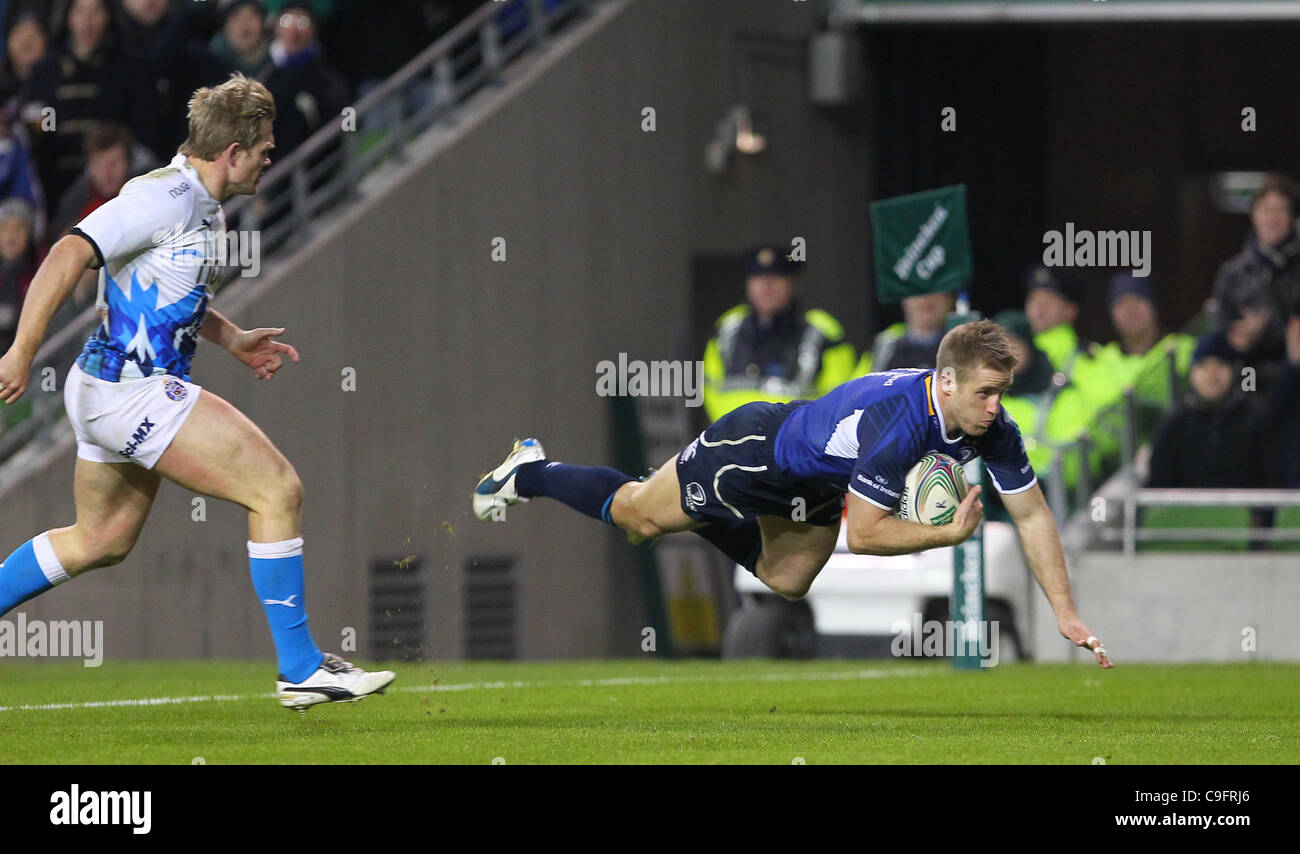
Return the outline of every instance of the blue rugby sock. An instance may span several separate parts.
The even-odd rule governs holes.
[[[546,496],[555,499],[592,518],[613,524],[609,511],[613,496],[623,484],[637,480],[615,469],[604,467],[585,467],[545,461],[537,461],[519,466],[515,478],[516,490],[521,497],[529,498]]]
[[[0,616],[20,604],[69,579],[69,577],[59,561],[49,541],[49,531],[35,537],[16,549],[0,566]]]
[[[309,677],[320,665],[324,657],[312,639],[308,626],[304,598],[304,575],[302,553],[303,539],[299,538],[271,543],[247,542],[252,580],[256,592],[264,607],[277,653],[280,673],[285,681],[297,683]]]
[[[757,520],[734,520],[720,519],[692,531],[700,536],[723,552],[729,558],[750,572],[755,573],[757,561],[762,550],[762,539],[760,526]]]

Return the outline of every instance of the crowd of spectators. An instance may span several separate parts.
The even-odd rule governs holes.
[[[1251,226],[1241,253],[1223,264],[1201,320],[1207,331],[1200,337],[1167,329],[1159,316],[1156,279],[1125,272],[1112,276],[1106,298],[1113,332],[1108,344],[1087,340],[1076,330],[1085,285],[1067,269],[1034,265],[1023,271],[1024,308],[999,313],[994,320],[1006,329],[1019,358],[1012,385],[1002,404],[1020,427],[1032,465],[1046,483],[1059,477],[1072,495],[1086,469],[1092,485],[1118,464],[1129,412],[1124,397],[1131,391],[1138,442],[1153,440],[1147,485],[1154,487],[1300,487],[1300,445],[1272,440],[1300,426],[1300,237],[1296,186],[1282,176],[1268,176],[1252,199]],[[746,301],[722,316],[705,355],[705,401],[710,421],[748,401],[815,397],[848,378],[900,367],[932,367],[955,301],[950,293],[910,297],[902,302],[904,320],[880,331],[850,373],[845,370],[851,348],[839,323],[826,312],[802,303],[795,285],[802,264],[790,260],[779,246],[762,246],[746,254]]]
[[[169,162],[187,133],[187,101],[198,87],[218,84],[236,72],[261,80],[276,98],[275,159],[283,159],[317,130],[423,50],[482,2],[475,0],[0,0],[0,275],[0,353],[12,337],[32,272],[49,247],[87,214],[117,194],[128,179]],[[87,277],[56,321],[74,315],[94,299],[93,277]]]
[[[1296,224],[1300,187],[1284,176],[1270,176],[1252,197],[1251,226],[1241,252],[1221,265],[1209,306],[1212,328],[1196,347],[1188,393],[1155,437],[1149,487],[1249,488],[1254,487],[1300,489],[1300,458],[1286,428],[1300,421],[1300,234]]]

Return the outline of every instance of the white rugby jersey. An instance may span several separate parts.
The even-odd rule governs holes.
[[[210,196],[184,154],[177,154],[168,165],[128,181],[118,196],[96,209],[71,230],[92,242],[100,267],[97,306],[107,313],[76,362],[87,374],[109,381],[169,374],[189,380],[188,369],[222,263],[225,218],[219,203]]]

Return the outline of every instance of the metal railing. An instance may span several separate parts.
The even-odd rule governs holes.
[[[1117,401],[1099,412],[1081,437],[1055,449],[1046,491],[1054,516],[1078,535],[1069,538],[1080,548],[1098,542],[1121,543],[1125,557],[1134,557],[1141,542],[1164,542],[1249,543],[1251,548],[1277,542],[1300,542],[1300,527],[1270,527],[1272,512],[1281,507],[1300,507],[1300,490],[1266,489],[1143,489],[1137,463],[1138,449],[1151,438],[1139,429],[1143,406],[1150,408],[1152,401],[1140,399],[1134,388],[1145,376],[1136,378]],[[1203,507],[1248,508],[1256,516],[1251,526],[1141,527],[1141,510],[1158,507]],[[1176,403],[1185,383],[1177,368],[1177,352],[1171,345],[1162,363],[1168,368],[1164,414]],[[1092,501],[1100,496],[1106,504],[1117,502],[1124,508],[1118,528],[1108,518],[1092,519]],[[1119,459],[1094,471],[1092,450],[1103,440],[1112,448],[1118,439]],[[1064,461],[1072,455],[1077,459],[1079,470],[1071,508],[1070,489],[1063,476]],[[1118,436],[1107,434],[1117,428]]]
[[[1146,438],[1139,429],[1140,406],[1152,404],[1150,400],[1141,400],[1136,390],[1151,374],[1143,374],[1133,378],[1117,400],[1097,412],[1081,436],[1054,448],[1045,490],[1048,502],[1058,522],[1063,522],[1070,517],[1072,507],[1077,511],[1086,511],[1095,488],[1110,476],[1125,477],[1135,481],[1134,461],[1139,447]],[[1165,344],[1165,351],[1158,370],[1165,372],[1164,400],[1168,403],[1162,408],[1165,414],[1175,404],[1184,384],[1178,370],[1176,344]],[[1092,461],[1095,448],[1118,445],[1119,458],[1094,470]],[[1074,498],[1072,506],[1070,494],[1071,488],[1064,477],[1066,462],[1071,459],[1078,460],[1078,478],[1073,486]],[[1114,430],[1119,431],[1117,436],[1107,435]]]
[[[1138,528],[1139,509],[1149,507],[1237,507],[1266,511],[1281,507],[1300,507],[1300,490],[1256,489],[1132,489],[1125,494],[1123,524],[1121,529],[1101,529],[1101,537],[1108,541],[1122,540],[1125,557],[1134,557],[1139,541],[1209,541],[1300,542],[1300,528],[1244,527]]]
[[[581,16],[599,0],[516,0],[512,3],[486,2],[339,117],[333,118],[264,175],[257,196],[237,197],[224,206],[228,229],[259,232],[262,264],[310,239],[313,219],[345,202],[359,197],[359,182],[385,161],[401,161],[407,144],[434,125],[453,123],[469,99],[503,82],[510,63],[528,51],[544,51],[552,35]],[[39,378],[28,387],[32,414],[0,435],[0,466],[32,442],[53,442],[52,427],[63,415],[62,394],[42,392]],[[92,306],[61,327],[42,345],[33,361],[33,374],[39,375],[43,367],[53,367],[60,381],[101,318]],[[238,266],[226,268],[220,282],[224,286],[239,275]],[[389,119],[377,127],[374,119]],[[0,486],[7,476],[0,471]]]

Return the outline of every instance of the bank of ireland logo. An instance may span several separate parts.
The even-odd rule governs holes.
[[[698,447],[699,439],[698,437],[688,445],[681,454],[679,459],[679,463],[685,463],[694,457]]]
[[[702,485],[697,482],[689,482],[686,488],[686,501],[688,509],[694,510],[704,506],[706,502],[706,497]]]
[[[173,379],[167,379],[164,385],[165,394],[170,400],[178,402],[183,401],[187,395],[187,389],[184,384],[177,380]]]

